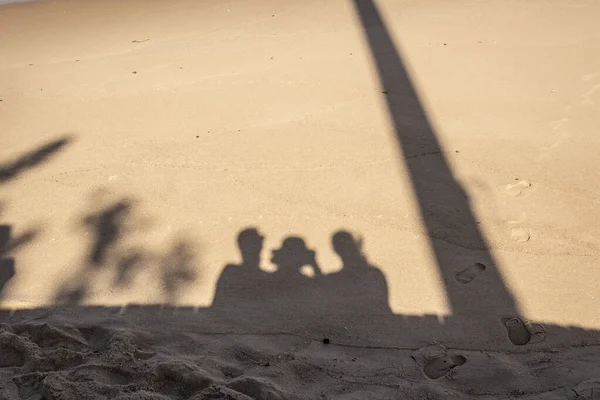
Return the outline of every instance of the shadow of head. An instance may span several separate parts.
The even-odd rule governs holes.
[[[315,261],[315,252],[307,248],[303,239],[295,236],[285,238],[280,249],[273,250],[271,261],[278,266],[279,270],[283,272],[288,272],[292,273],[299,272],[300,268],[306,265],[312,265]]]
[[[332,246],[334,250],[339,256],[344,264],[347,266],[354,266],[366,263],[364,257],[362,250],[362,240],[360,237],[357,241],[349,231],[341,230],[335,233],[332,237]]]
[[[239,233],[237,239],[237,243],[241,253],[242,259],[242,263],[246,265],[258,266],[260,262],[260,257],[263,247],[264,237],[260,234],[256,228],[247,228]]]

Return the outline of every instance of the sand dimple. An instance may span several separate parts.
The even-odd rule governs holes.
[[[240,376],[244,373],[243,369],[234,365],[228,364],[224,364],[226,365],[220,365],[219,368],[221,372],[225,376],[231,378],[239,377]]]
[[[253,398],[249,396],[227,387],[220,385],[214,385],[210,387],[191,397],[189,400],[253,400]]]
[[[486,269],[485,265],[481,263],[476,263],[458,272],[455,276],[456,281],[463,284],[467,284],[474,280],[477,276],[480,273]]]
[[[28,334],[32,341],[42,347],[53,347],[58,346],[73,349],[78,349],[85,348],[88,346],[87,342],[79,330],[73,327],[67,325],[59,327],[53,326],[49,324],[35,324],[33,325],[23,325],[15,327],[15,331],[20,334]]]
[[[215,379],[207,372],[198,366],[190,363],[179,361],[171,361],[160,363],[156,368],[156,372],[158,379],[168,386],[176,386],[179,392],[193,393],[194,392],[206,388],[215,382]]]
[[[108,365],[91,365],[84,365],[76,369],[70,376],[71,380],[78,381],[93,381],[110,385],[128,385],[132,380],[132,373],[120,368]]]
[[[62,347],[50,349],[45,351],[43,357],[36,358],[34,362],[34,369],[41,371],[48,371],[61,370],[75,367],[84,363],[88,360],[85,352],[78,352]]]
[[[116,400],[171,400],[171,398],[160,394],[146,391],[138,391],[140,392],[122,394],[114,399]]]
[[[247,377],[241,377],[228,383],[228,387],[238,392],[242,393],[255,399],[283,400],[285,398],[281,395],[281,391],[272,384],[264,379]]]

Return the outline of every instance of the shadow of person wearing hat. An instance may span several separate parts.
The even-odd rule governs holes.
[[[259,300],[264,296],[265,288],[269,274],[263,271],[260,266],[264,237],[260,234],[256,228],[247,228],[239,233],[237,240],[238,247],[240,251],[242,260],[240,264],[230,264],[225,267],[222,272],[217,283],[213,303],[213,307],[238,301]]]
[[[272,279],[273,291],[272,295],[281,298],[293,298],[298,301],[300,296],[316,294],[308,290],[317,287],[313,285],[316,280],[321,278],[323,274],[319,266],[316,261],[316,252],[307,248],[303,239],[295,236],[285,238],[280,248],[272,251],[272,255],[271,262],[277,266],[277,271],[271,274]]]

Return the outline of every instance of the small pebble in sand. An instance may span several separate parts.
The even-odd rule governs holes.
[[[198,134],[196,137],[197,138],[199,138]]]
[[[324,344],[328,344],[330,343],[330,339],[328,338],[324,338],[323,341]]]
[[[137,74],[137,71],[133,71],[132,74]]]

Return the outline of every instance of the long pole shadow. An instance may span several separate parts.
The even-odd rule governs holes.
[[[353,0],[354,5],[382,85],[388,111],[394,126],[397,142],[402,154],[419,207],[422,220],[443,281],[453,315],[479,315],[496,316],[506,314],[515,316],[519,314],[518,306],[499,273],[498,267],[471,208],[468,196],[454,177],[441,145],[413,86],[402,59],[400,51],[396,47],[377,7],[373,0]],[[480,274],[477,279],[465,283],[468,279],[460,279],[461,270],[463,275]]]

